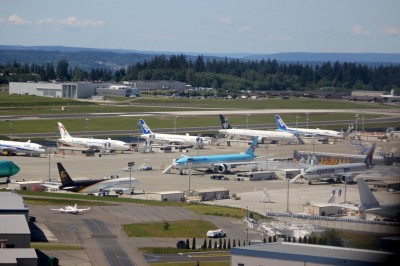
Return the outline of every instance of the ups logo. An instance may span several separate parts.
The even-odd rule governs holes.
[[[60,177],[61,181],[67,181],[68,177],[68,175],[66,171],[62,171],[61,173],[60,171]]]

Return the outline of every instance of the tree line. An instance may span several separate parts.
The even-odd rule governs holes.
[[[296,91],[325,90],[334,91],[371,90],[388,91],[392,89],[399,90],[400,86],[400,65],[395,65],[372,67],[358,63],[325,62],[314,66],[298,63],[281,63],[275,60],[246,61],[237,59],[217,58],[205,60],[201,54],[191,61],[182,54],[168,56],[160,55],[148,60],[129,65],[114,72],[104,68],[97,68],[86,71],[78,67],[69,67],[68,61],[64,59],[59,61],[55,67],[51,62],[44,65],[12,62],[0,66],[0,84],[7,84],[8,82],[47,81],[56,79],[64,81],[117,82],[135,80],[173,80],[185,82],[193,87],[203,87],[226,91],[235,92],[242,90],[277,91],[291,90]]]

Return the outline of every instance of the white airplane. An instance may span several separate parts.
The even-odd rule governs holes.
[[[50,210],[57,211],[61,211],[59,212],[64,213],[77,214],[85,211],[89,211],[90,209],[90,207],[86,208],[80,209],[77,208],[77,204],[73,205],[75,206],[67,206],[64,208],[52,209]]]
[[[165,134],[153,133],[151,129],[148,126],[143,119],[139,119],[139,124],[141,128],[143,134],[140,136],[150,141],[162,142],[170,144],[182,145],[184,144],[193,145],[197,145],[200,147],[202,147],[209,144],[209,139],[205,137],[193,136],[191,136],[187,133],[186,135],[170,134]]]
[[[381,203],[377,200],[368,186],[362,178],[358,178],[357,181],[359,190],[360,200],[361,203],[359,207],[359,211],[376,215],[388,218],[400,219],[400,204],[398,203],[389,204]]]
[[[222,129],[218,131],[228,136],[245,137],[249,137],[253,138],[257,136],[260,143],[265,143],[266,140],[273,141],[283,141],[290,142],[299,140],[294,134],[287,132],[282,132],[274,130],[274,131],[261,130],[241,129],[234,128],[230,125],[228,121],[222,114],[219,115],[222,127]]]
[[[61,138],[58,141],[63,144],[74,147],[80,147],[96,149],[102,150],[113,151],[126,151],[130,150],[130,145],[122,141],[115,140],[109,139],[111,138],[106,139],[84,138],[72,137],[62,123],[58,122],[58,125]]]
[[[22,152],[23,153],[33,155],[38,155],[46,153],[46,149],[41,145],[34,143],[33,143],[29,140],[26,142],[12,141],[0,140],[0,150],[3,150],[3,153],[7,151],[7,154],[14,154]]]
[[[319,165],[306,168],[299,174],[293,178],[290,182],[292,183],[297,181],[297,179],[302,178],[307,179],[309,185],[314,181],[319,180],[331,180],[340,182],[345,183],[349,183],[353,182],[353,177],[363,172],[372,168],[372,164],[373,156],[376,144],[374,143],[369,150],[365,158],[363,163],[346,163],[334,165]]]
[[[277,121],[278,129],[279,131],[288,132],[298,135],[311,136],[319,137],[338,138],[343,139],[349,134],[352,129],[352,126],[349,126],[348,130],[345,132],[340,132],[332,130],[325,130],[317,128],[317,129],[300,128],[296,128],[288,127],[284,122],[279,115],[275,115],[276,123]]]
[[[128,193],[128,194],[133,193],[134,189],[138,184],[138,179],[129,177],[107,179],[87,180],[80,180],[74,181],[69,175],[60,162],[57,163],[60,178],[62,183],[58,189],[78,193],[84,193],[91,194],[107,192],[114,191],[119,194]]]

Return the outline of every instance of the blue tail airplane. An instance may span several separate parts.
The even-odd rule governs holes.
[[[184,169],[196,169],[205,168],[211,170],[215,172],[222,173],[229,172],[231,168],[235,168],[236,166],[250,164],[248,163],[257,157],[254,154],[258,141],[258,137],[255,137],[252,142],[246,153],[228,154],[215,155],[197,156],[186,156],[182,158],[176,160],[173,167],[181,170]]]

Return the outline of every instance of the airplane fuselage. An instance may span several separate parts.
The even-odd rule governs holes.
[[[187,157],[181,158],[175,161],[175,166],[180,169],[195,168],[210,168],[219,163],[245,162],[253,160],[256,157],[248,154],[227,154],[225,155],[219,155],[201,156]]]
[[[284,132],[289,132],[295,134],[309,136],[323,137],[334,138],[344,138],[344,137],[343,133],[331,130],[312,129],[300,128],[288,128],[285,130],[281,130]]]
[[[236,136],[257,137],[255,136],[259,136],[259,140],[265,139],[277,141],[288,141],[288,142],[297,140],[297,137],[291,133],[282,131],[270,131],[260,130],[240,129],[220,129],[219,132],[227,135]]]
[[[351,173],[356,172],[364,171],[368,169],[367,165],[364,163],[346,163],[348,164],[328,165],[320,166],[316,166],[305,169],[303,174],[302,175],[309,181],[325,178],[337,177],[341,175],[351,175]]]
[[[129,145],[124,142],[116,140],[106,139],[84,138],[80,138],[73,137],[69,138],[63,138],[59,139],[59,142],[66,145],[74,147],[84,147],[89,148],[104,149],[118,151],[126,151],[130,150]]]
[[[101,191],[110,190],[115,190],[115,188],[120,188],[126,190],[130,188],[134,189],[138,182],[136,178],[123,177],[125,178],[106,179],[102,180],[81,180],[75,181],[70,185],[63,185],[59,187],[60,189],[78,193],[96,193]]]
[[[0,150],[5,150],[13,152],[23,152],[28,153],[41,154],[46,153],[46,151],[43,146],[29,141],[25,142],[13,141],[0,140]]]
[[[141,137],[152,141],[158,141],[171,144],[185,144],[194,145],[198,143],[203,146],[208,145],[208,139],[201,137],[185,135],[167,134],[157,134],[152,133],[154,134],[142,134]]]

